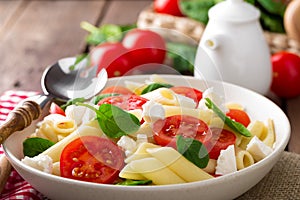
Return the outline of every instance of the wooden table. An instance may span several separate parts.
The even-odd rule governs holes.
[[[0,4],[0,95],[7,90],[20,90],[41,91],[40,80],[42,73],[46,66],[54,62],[63,57],[74,56],[84,52],[87,48],[85,41],[86,32],[80,28],[80,22],[87,21],[93,24],[98,25],[107,23],[122,24],[130,24],[135,23],[141,10],[150,4],[153,0],[102,0],[98,1],[80,0],[75,1],[59,0],[55,1],[13,0],[8,1],[2,0]],[[300,153],[300,97],[285,101],[274,98],[274,101],[279,104],[289,117],[292,127],[292,136],[288,147],[289,151]]]

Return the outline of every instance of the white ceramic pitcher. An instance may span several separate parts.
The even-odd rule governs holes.
[[[266,94],[269,90],[272,78],[272,72],[269,48],[264,36],[263,31],[259,22],[260,13],[258,9],[250,4],[241,0],[227,0],[214,5],[209,11],[209,21],[201,38],[195,60],[195,69],[194,73],[196,77],[207,80],[220,80],[236,84],[253,90],[262,94]]]

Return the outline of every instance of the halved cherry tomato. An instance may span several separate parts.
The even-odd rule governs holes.
[[[177,94],[183,95],[192,99],[196,102],[197,106],[199,102],[202,98],[202,92],[194,88],[183,86],[176,86],[169,88]]]
[[[211,128],[212,136],[210,140],[206,142],[205,141],[205,146],[206,146],[209,153],[209,155],[211,159],[218,159],[221,150],[224,150],[229,146],[233,144],[235,144],[236,138],[235,134],[227,130],[223,129],[215,128]]]
[[[111,96],[103,99],[98,102],[98,105],[105,104],[111,104],[117,106],[122,109],[127,110],[142,109],[142,105],[148,101],[148,99],[142,97],[137,95],[122,95],[118,96]]]
[[[125,87],[119,86],[111,86],[109,87],[108,87],[102,90],[101,93],[102,94],[111,94],[113,93],[126,95],[130,94],[134,94],[134,93]]]
[[[62,152],[60,159],[60,166],[61,176],[64,177],[83,181],[99,183],[113,183],[118,177],[119,172],[124,165],[124,155],[121,149],[119,149],[117,145],[108,139],[95,136],[84,136],[74,140],[65,147]]]
[[[64,111],[60,106],[53,102],[52,101],[50,106],[49,113],[52,114],[59,114],[65,116],[65,112]]]
[[[188,138],[193,138],[200,141],[204,143],[209,140],[211,136],[210,131],[207,124],[203,121],[194,117],[186,115],[173,115],[175,116],[171,116],[164,118],[166,119],[157,120],[153,125],[153,137],[156,143],[162,146],[170,146],[174,148],[176,148],[176,137],[177,135],[181,135]]]
[[[157,69],[157,64],[162,64],[164,61],[166,53],[166,45],[164,39],[157,33],[153,31],[147,30],[137,29],[133,29],[128,32],[125,36],[122,42],[125,48],[127,48],[132,61],[136,67],[141,65],[148,64],[142,70],[148,71]]]
[[[133,66],[127,50],[121,43],[117,42],[115,43],[103,43],[97,46],[92,50],[90,54],[91,64],[93,66],[97,66],[97,74],[98,74],[100,70],[104,68],[107,70],[108,76],[109,77],[116,77],[121,76],[125,74],[130,70],[131,70]]]
[[[233,119],[233,120],[242,124],[246,127],[250,124],[250,118],[246,112],[242,110],[236,109],[229,109],[229,110],[226,114],[229,118]]]

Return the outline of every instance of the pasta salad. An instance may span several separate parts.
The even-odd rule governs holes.
[[[272,152],[275,141],[274,121],[270,119],[266,122],[251,118],[247,112],[247,108],[237,102],[224,102],[223,97],[215,93],[213,88],[209,88],[203,91],[187,86],[176,86],[169,83],[157,75],[152,75],[142,83],[128,81],[122,86],[111,86],[106,88],[97,96],[89,102],[82,98],[72,99],[63,105],[59,106],[53,102],[50,109],[50,114],[39,122],[35,132],[23,142],[24,157],[22,162],[46,173],[78,180],[106,184],[131,185],[162,185],[183,183],[206,180],[229,174],[248,167],[263,159]]]

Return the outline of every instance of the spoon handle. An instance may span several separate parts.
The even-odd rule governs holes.
[[[30,101],[26,101],[21,105],[23,106],[18,107],[9,114],[7,119],[5,123],[0,127],[0,144],[1,144],[14,132],[22,130],[31,124],[31,122],[39,117],[42,111],[38,103],[34,102],[36,101],[28,100]]]

